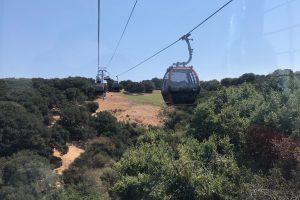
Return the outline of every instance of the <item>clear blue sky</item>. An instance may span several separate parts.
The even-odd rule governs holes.
[[[42,77],[46,78],[76,76],[95,77],[97,68],[97,0],[0,0],[0,77]],[[300,0],[290,0],[290,4],[282,4],[288,0],[235,0],[231,5],[199,29],[192,34],[194,53],[192,64],[198,73],[201,80],[220,79],[226,77],[235,77],[247,72],[253,72],[259,74],[266,74],[278,68],[289,68],[296,71],[300,69]],[[127,69],[174,41],[227,1],[228,0],[183,0],[179,1],[169,0],[139,0],[138,4],[132,18],[116,56],[108,70],[113,76]],[[111,55],[127,19],[134,0],[102,0],[101,25],[101,66],[105,66]],[[140,80],[163,76],[167,67],[178,61],[183,61],[187,59],[187,51],[185,42],[180,42],[165,52],[136,69],[124,75],[120,79]]]

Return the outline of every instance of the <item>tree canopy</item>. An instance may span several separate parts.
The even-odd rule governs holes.
[[[198,97],[198,105],[194,107],[163,107],[159,116],[163,122],[163,127],[144,127],[134,123],[119,122],[112,112],[107,111],[95,113],[99,106],[95,99],[93,80],[79,77],[71,77],[63,79],[0,79],[0,199],[47,199],[83,199],[244,199],[248,200],[259,199],[298,199],[300,195],[300,84],[299,72],[288,70],[278,70],[265,76],[248,73],[236,78],[226,78],[220,81],[214,80],[201,82],[201,91]],[[67,143],[78,144],[85,150],[61,176],[55,175],[53,169],[60,165],[60,159],[52,156],[53,147],[64,153],[68,152]],[[161,79],[155,78],[141,82],[121,81],[120,85],[126,92],[150,92],[161,87]]]

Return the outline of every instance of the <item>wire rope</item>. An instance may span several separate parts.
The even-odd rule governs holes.
[[[147,58],[143,60],[137,64],[121,73],[116,76],[117,77],[119,77],[140,66],[143,64],[156,56],[161,53],[168,49],[177,43],[183,38],[187,35],[191,34],[193,32],[205,23],[214,16],[221,11],[231,3],[235,0],[231,0],[227,2],[222,6],[206,18],[198,24],[188,32],[184,35],[178,39],[160,50]]]
[[[114,50],[112,55],[107,64],[106,67],[107,68],[109,67],[116,54],[119,47],[123,38],[128,26],[133,14],[135,9],[138,2],[138,0],[135,0],[135,2],[132,8],[129,16],[126,23],[121,35]]]
[[[98,41],[97,45],[98,43],[97,50],[97,66],[99,71],[100,66],[99,61],[100,63],[100,54],[99,56],[100,50],[100,29],[101,25],[100,16],[101,6],[101,2],[102,1],[98,0]]]

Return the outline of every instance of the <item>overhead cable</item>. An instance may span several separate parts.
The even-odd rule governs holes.
[[[133,14],[135,9],[138,2],[138,0],[135,0],[135,2],[133,6],[129,16],[126,23],[121,35],[115,48],[113,53],[106,66],[106,68],[108,68],[115,56],[122,40],[123,38],[129,23]]]
[[[235,0],[230,0],[210,15],[205,19],[198,24],[192,29],[181,37],[167,46],[160,50],[154,54],[145,59],[127,70],[117,75],[117,77],[119,77],[132,70],[136,68],[153,58],[159,54],[163,52],[169,48],[177,43],[185,37],[190,34],[197,29],[214,16],[221,11],[231,3]]]
[[[100,28],[101,24],[99,23],[101,23],[100,18],[100,10],[101,12],[100,7],[101,9],[100,5],[101,7],[100,3],[101,4],[100,0],[98,0],[98,42],[97,51],[98,49],[97,54],[97,61],[98,61],[97,63],[98,71],[100,66],[99,62],[100,58],[98,57],[100,57],[99,52],[100,54],[99,50],[100,52]]]

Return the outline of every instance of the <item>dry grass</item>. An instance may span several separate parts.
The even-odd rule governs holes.
[[[161,109],[161,106],[153,105],[140,102],[142,100],[132,100],[136,98],[140,99],[140,96],[132,96],[129,98],[125,97],[124,94],[118,93],[108,93],[105,100],[99,99],[97,101],[99,104],[99,108],[96,112],[105,111],[109,111],[120,121],[126,122],[127,121],[145,125],[146,126],[161,126],[161,122],[159,117],[159,113]],[[157,95],[159,93],[154,93]]]
[[[70,164],[74,162],[75,159],[81,155],[84,151],[84,150],[77,147],[73,145],[71,145],[67,148],[69,148],[68,152],[66,154],[62,155],[61,154],[58,150],[54,149],[53,154],[53,156],[57,157],[62,159],[62,166],[56,169],[55,168],[55,173],[61,175],[62,175],[63,171],[69,168]]]

